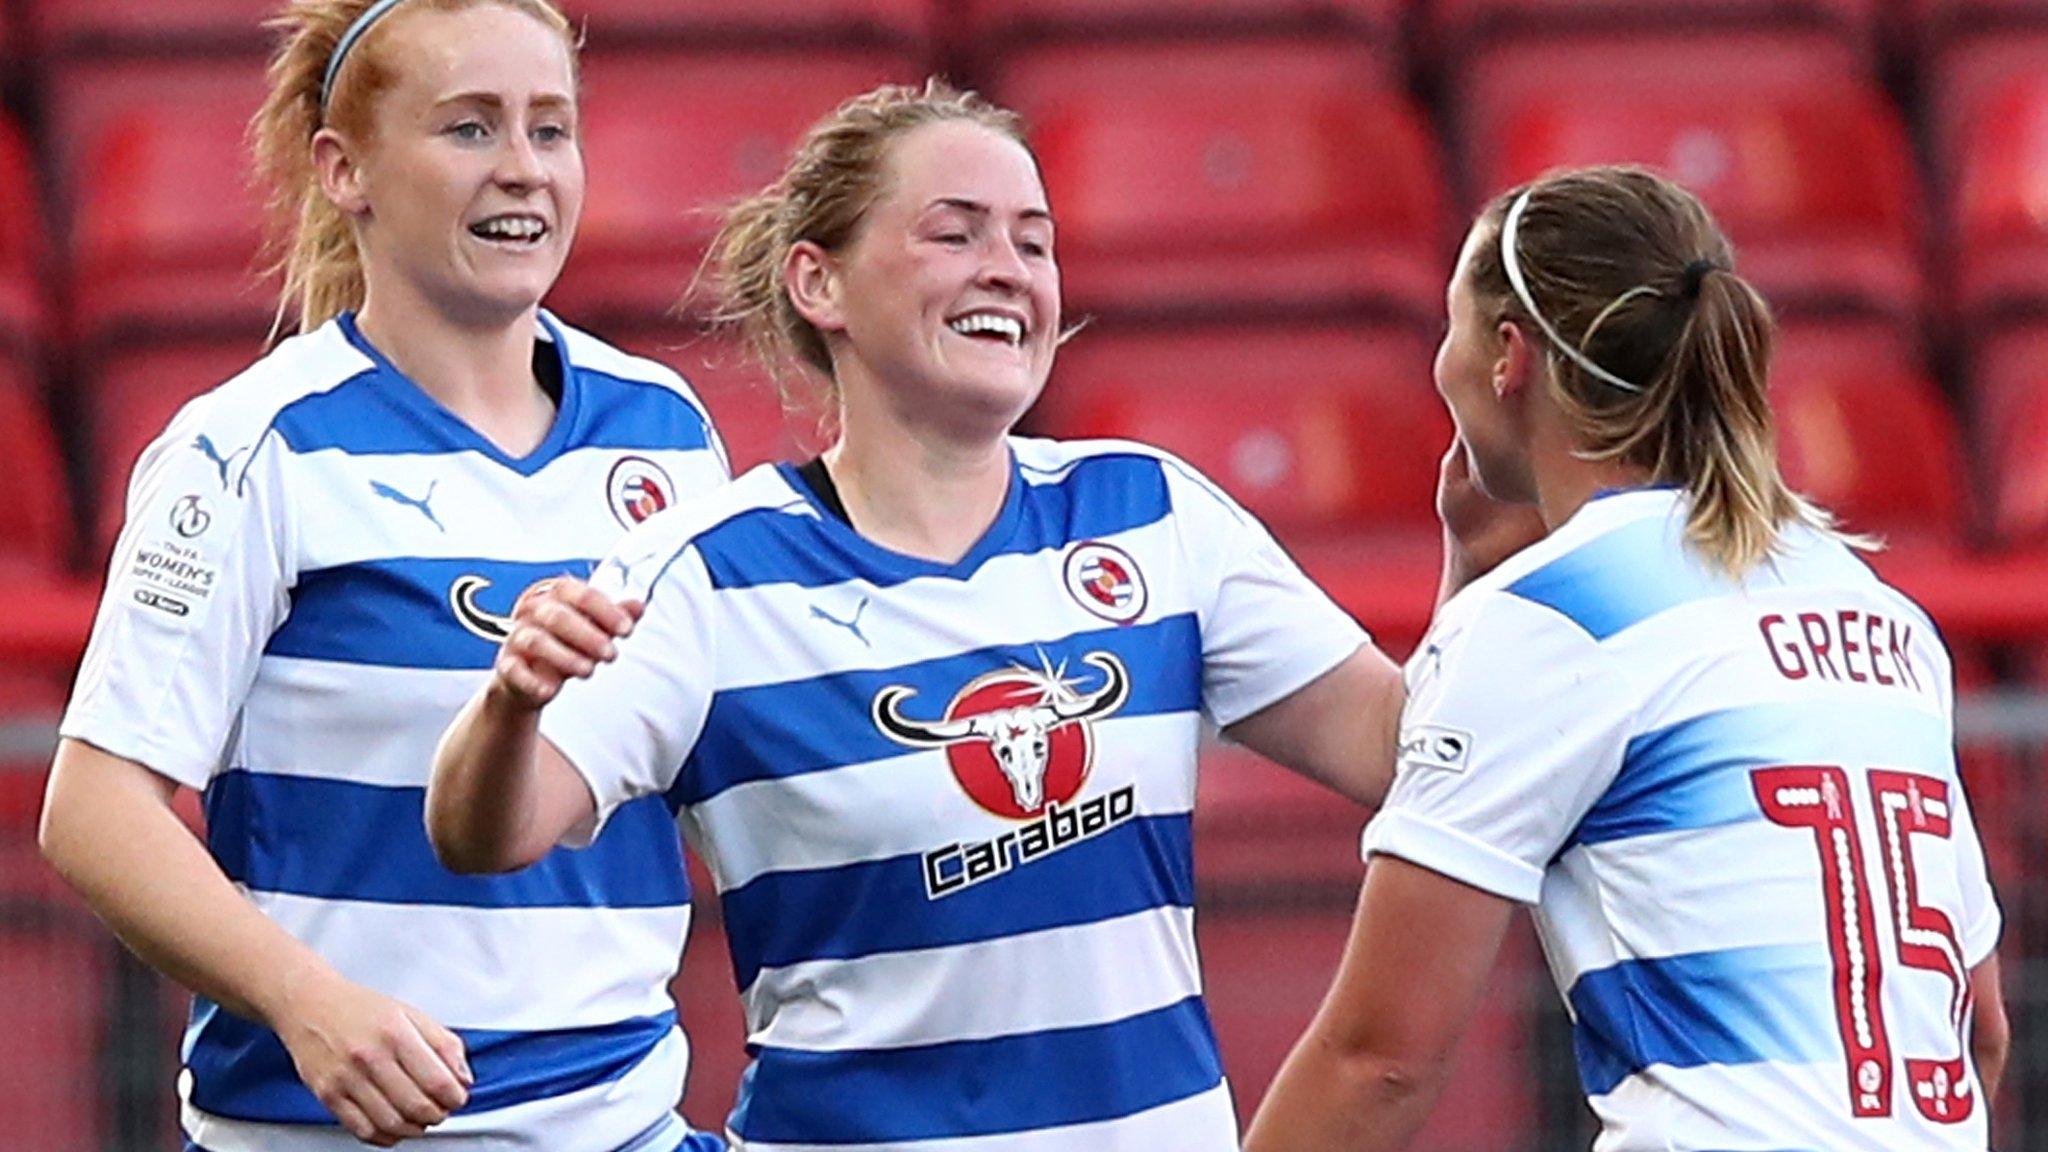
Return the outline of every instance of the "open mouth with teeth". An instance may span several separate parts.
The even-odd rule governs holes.
[[[548,236],[549,229],[545,221],[534,215],[501,215],[478,221],[469,227],[470,233],[477,238],[495,243],[517,246],[536,246]]]
[[[967,337],[1001,343],[1011,347],[1020,346],[1026,334],[1025,323],[1012,316],[998,313],[976,312],[958,317],[949,322],[949,327],[955,332]]]

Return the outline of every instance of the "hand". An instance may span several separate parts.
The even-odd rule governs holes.
[[[627,636],[644,611],[644,603],[637,600],[614,601],[574,577],[559,577],[537,582],[520,595],[512,614],[513,624],[494,666],[493,687],[525,708],[538,709],[555,697],[568,679],[590,677],[599,663],[616,659],[615,639]]]
[[[466,1103],[473,1080],[462,1042],[452,1032],[415,1009],[329,972],[318,973],[287,995],[286,1007],[273,1022],[302,1080],[348,1132],[360,1140],[383,1148],[421,1135]]]
[[[1436,508],[1445,530],[1444,599],[1512,555],[1547,535],[1548,530],[1535,504],[1513,504],[1497,500],[1485,492],[1471,472],[1468,452],[1461,438],[1456,435],[1441,461],[1436,496]]]

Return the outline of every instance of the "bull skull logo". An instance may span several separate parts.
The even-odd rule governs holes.
[[[991,758],[1006,783],[1017,811],[1000,813],[1019,817],[1039,811],[1046,804],[1048,771],[1064,759],[1079,759],[1060,775],[1077,789],[1090,755],[1086,723],[1115,713],[1127,700],[1130,688],[1129,674],[1117,656],[1095,651],[1082,658],[1106,677],[1103,686],[1091,693],[1080,694],[1060,671],[1014,668],[977,680],[956,697],[942,721],[919,721],[902,715],[901,705],[917,693],[909,686],[893,685],[880,690],[871,707],[876,726],[891,739],[909,747],[945,749],[963,785],[986,807],[990,804],[973,787],[971,766],[962,764],[962,754],[978,748]],[[1070,792],[1052,797],[1062,802],[1072,797]]]

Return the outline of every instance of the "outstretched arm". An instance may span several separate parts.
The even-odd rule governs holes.
[[[439,746],[425,804],[428,833],[437,855],[450,870],[469,873],[514,871],[540,860],[566,835],[596,819],[596,802],[586,782],[554,746],[539,735],[539,713],[569,679],[588,677],[600,663],[616,658],[615,640],[628,634],[643,610],[639,601],[614,602],[582,581],[564,577],[538,583],[521,595],[490,681],[458,714]]]
[[[1245,1152],[1393,1152],[1406,1147],[1428,1116],[1445,1081],[1456,1046],[1480,1000],[1514,907],[1511,902],[1384,853],[1372,857],[1346,952],[1326,1001],[1288,1058],[1251,1125]]]

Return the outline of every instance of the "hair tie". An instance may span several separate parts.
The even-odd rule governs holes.
[[[324,114],[332,94],[333,86],[348,55],[373,26],[397,6],[402,0],[375,0],[345,31],[338,41],[325,70],[319,93],[319,109]]]
[[[1701,258],[1693,261],[1685,266],[1682,276],[1681,296],[1687,300],[1697,299],[1705,276],[1711,271],[1729,271],[1728,266],[1720,261],[1709,258]]]
[[[1532,186],[1523,191],[1506,213],[1500,235],[1500,245],[1503,268],[1512,290],[1532,319],[1552,345],[1590,375],[1614,387],[1629,393],[1643,393],[1644,387],[1624,379],[1602,367],[1565,339],[1538,310],[1521,268],[1517,247],[1519,224],[1535,190]],[[1610,305],[1610,309],[1643,291],[1654,291],[1645,287],[1633,290]]]

